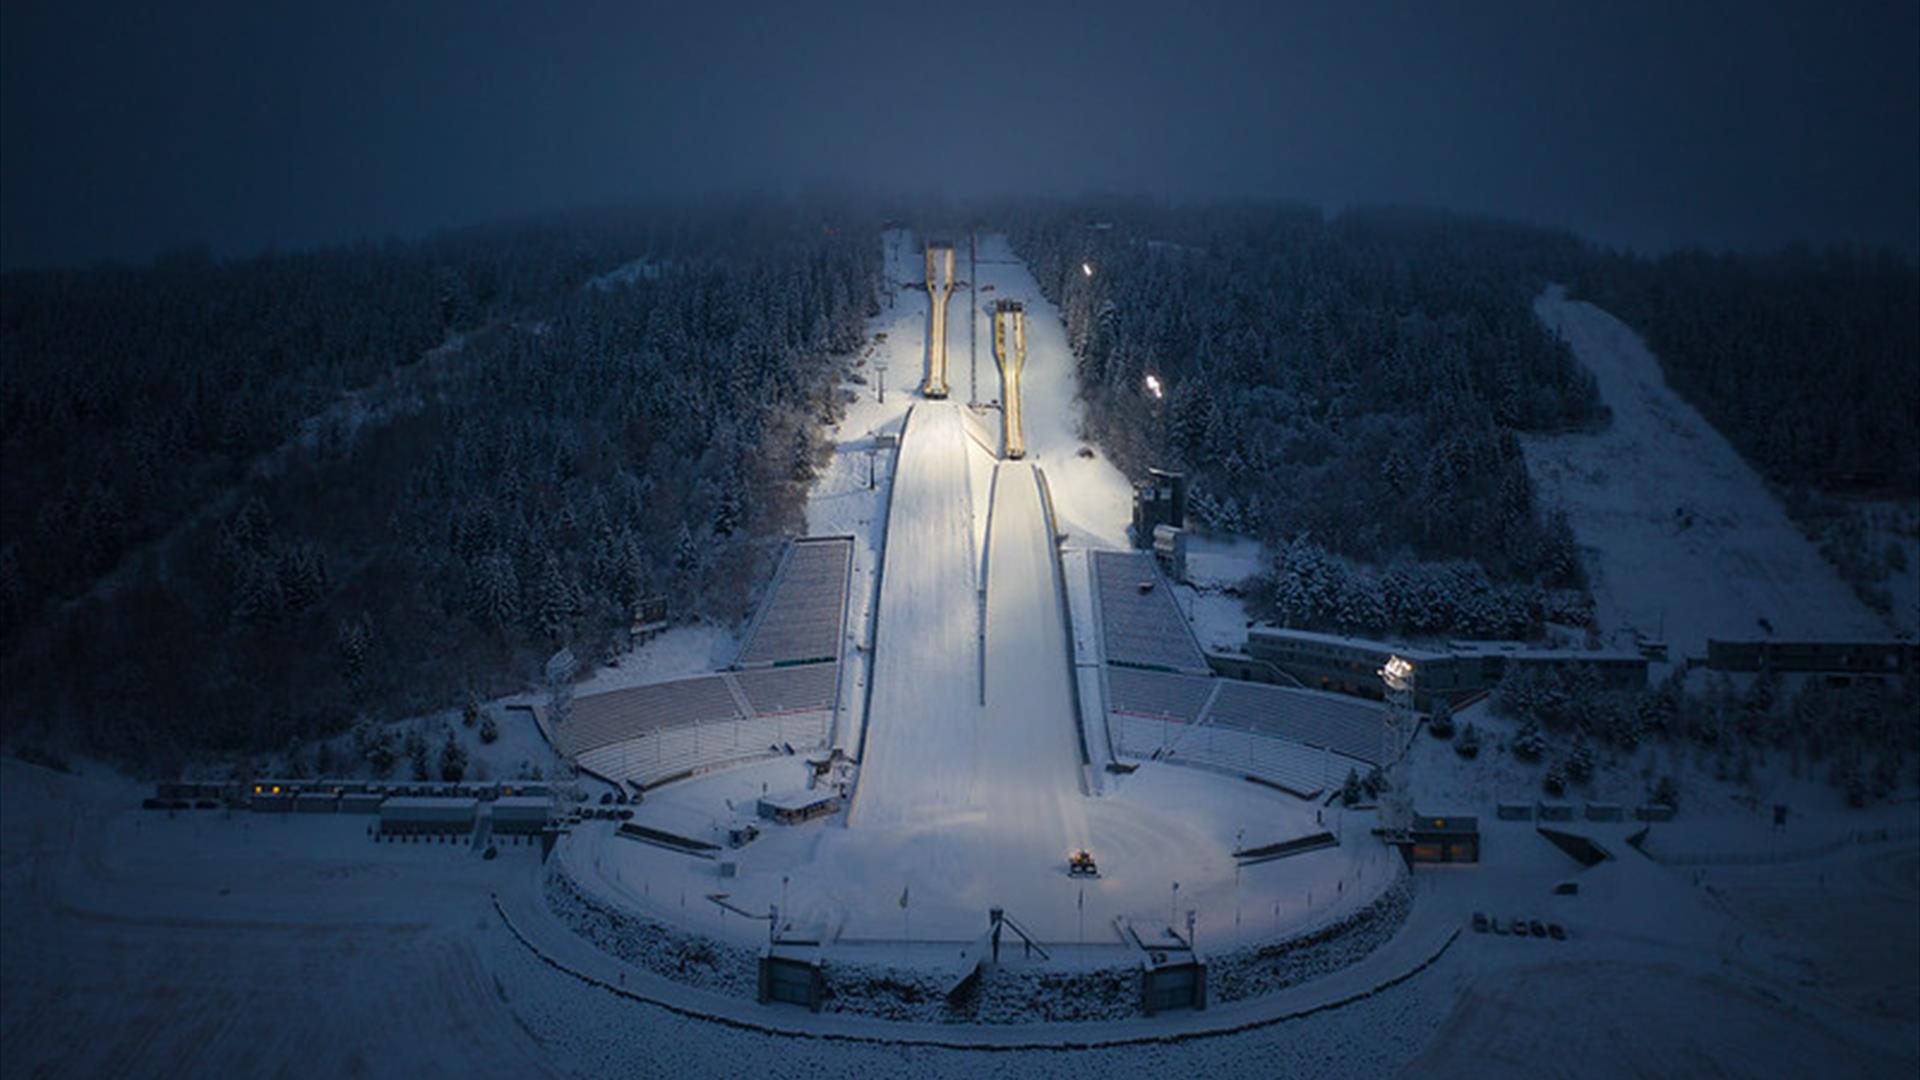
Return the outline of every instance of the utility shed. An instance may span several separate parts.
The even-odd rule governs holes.
[[[505,796],[492,803],[492,830],[493,834],[518,835],[536,835],[545,830],[551,816],[553,802],[550,798],[535,796]]]
[[[763,1003],[779,1002],[806,1006],[812,1011],[819,1012],[825,984],[822,967],[822,948],[818,941],[782,941],[769,942],[761,951],[758,981],[758,1000]]]
[[[387,799],[380,807],[380,832],[386,835],[440,835],[470,833],[476,824],[478,801],[473,798],[422,796],[401,796]]]
[[[1472,816],[1416,816],[1410,828],[1410,842],[1405,850],[1409,863],[1440,863],[1477,862],[1479,857],[1479,837],[1476,818]]]
[[[303,813],[330,813],[337,812],[339,808],[339,795],[331,790],[301,792],[295,796],[295,811]]]
[[[839,795],[831,789],[816,789],[772,794],[760,797],[757,810],[760,817],[782,824],[798,824],[837,812],[842,804]]]

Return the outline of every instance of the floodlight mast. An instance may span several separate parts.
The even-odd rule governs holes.
[[[1392,655],[1378,673],[1384,684],[1387,713],[1382,732],[1381,765],[1386,786],[1379,801],[1381,826],[1388,843],[1403,843],[1409,840],[1412,812],[1404,768],[1404,753],[1414,711],[1416,667],[1412,662],[1397,655]]]

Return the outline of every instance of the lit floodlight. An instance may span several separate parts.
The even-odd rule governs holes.
[[[1090,262],[1083,262],[1082,267],[1083,275],[1090,278],[1093,274],[1093,269]]]
[[[1390,656],[1385,666],[1380,670],[1379,675],[1393,691],[1405,691],[1411,688],[1414,667],[1412,663],[1398,656]]]
[[[1163,398],[1163,387],[1159,379],[1154,374],[1147,374],[1145,377],[1145,384],[1148,390],[1156,400]]]

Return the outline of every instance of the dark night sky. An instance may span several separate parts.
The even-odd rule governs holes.
[[[1428,203],[1570,226],[1605,242],[1650,248],[1848,241],[1920,252],[1920,2],[1826,2],[1262,4],[748,4],[695,0],[666,4],[424,3],[228,4],[6,0],[0,12],[0,262],[10,266],[132,257],[201,242],[223,253],[334,242],[647,195],[796,187],[823,179],[912,192],[1115,191],[1178,197],[1249,193],[1339,203],[1382,200]]]

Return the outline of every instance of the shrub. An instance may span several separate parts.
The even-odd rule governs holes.
[[[479,736],[482,744],[491,744],[498,740],[499,736],[498,724],[493,714],[489,712],[482,716],[479,725]]]
[[[1515,757],[1523,761],[1530,762],[1539,761],[1545,752],[1546,742],[1534,721],[1528,719],[1511,743],[1511,750]]]
[[[1472,759],[1476,757],[1479,751],[1481,739],[1477,729],[1469,722],[1463,728],[1454,744],[1455,751],[1463,758]]]
[[[1655,785],[1651,795],[1651,800],[1654,804],[1675,807],[1679,805],[1680,790],[1676,779],[1669,774],[1661,777]]]
[[[1565,794],[1567,779],[1565,765],[1560,762],[1555,762],[1548,769],[1542,781],[1543,790],[1549,795],[1558,796]]]
[[[1443,740],[1451,738],[1456,730],[1450,705],[1446,698],[1437,698],[1429,718],[1428,729],[1433,736]]]
[[[456,783],[464,778],[467,768],[467,755],[465,750],[460,744],[453,731],[449,729],[442,747],[440,757],[440,774],[443,781]]]

